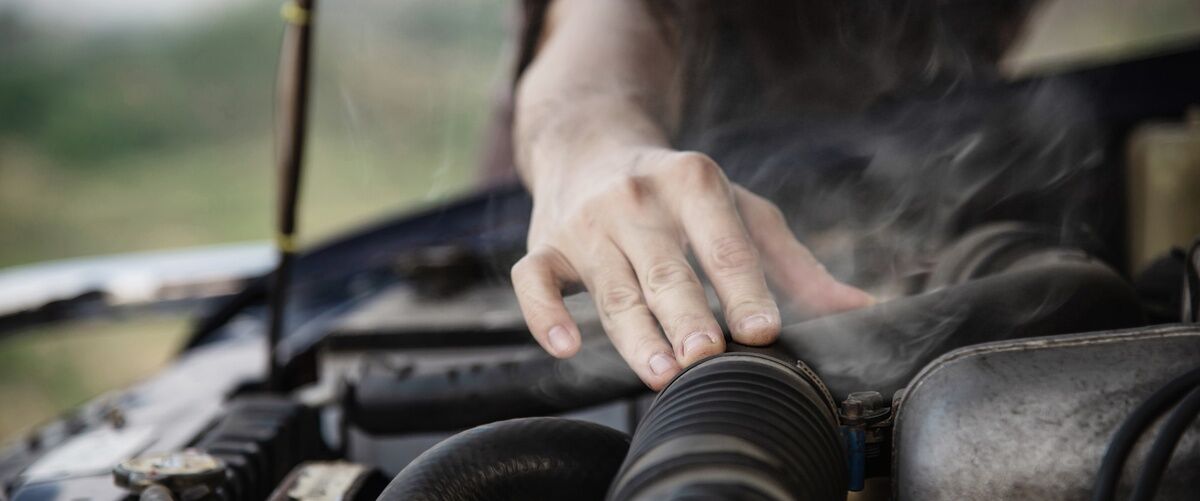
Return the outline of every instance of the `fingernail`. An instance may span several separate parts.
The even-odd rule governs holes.
[[[770,316],[766,314],[757,314],[743,319],[739,324],[740,331],[744,333],[757,331],[770,328],[774,323]]]
[[[550,329],[548,335],[549,343],[554,350],[558,353],[566,353],[570,351],[574,343],[571,335],[563,326],[555,326]]]
[[[703,332],[694,332],[685,337],[683,344],[683,350],[685,355],[691,354],[698,350],[700,350],[707,346],[710,346],[716,343],[715,339],[710,334]]]
[[[649,364],[651,370],[654,375],[661,375],[673,369],[675,365],[675,363],[671,357],[662,353],[656,353],[650,357]]]

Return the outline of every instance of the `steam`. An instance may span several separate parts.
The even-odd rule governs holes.
[[[853,1],[746,7],[735,2],[701,2],[678,12],[683,54],[684,126],[676,140],[681,147],[705,151],[721,164],[732,180],[775,202],[784,211],[795,233],[838,278],[866,289],[884,300],[923,292],[924,277],[937,265],[939,253],[969,230],[991,222],[1020,221],[1051,229],[1061,245],[1096,248],[1100,233],[1114,221],[1101,201],[1105,150],[1081,91],[1063,83],[1009,84],[999,78],[996,63],[1016,38],[1034,2],[969,2],[965,8],[920,1],[881,2]],[[825,369],[858,381],[894,381],[961,330],[966,308],[949,302],[929,308],[934,318],[910,318],[910,325],[888,325],[889,332],[903,338],[873,346],[834,346],[839,343],[864,343],[864,336],[822,337],[823,346],[805,345],[811,356],[838,355],[824,360]],[[1032,321],[1060,308],[1068,291],[1046,291],[1033,311],[1011,311],[1013,321]],[[855,330],[854,322],[843,322],[840,328]]]
[[[733,180],[778,203],[801,238],[835,275],[888,297],[914,293],[940,250],[967,230],[990,221],[1020,220],[1056,228],[1065,244],[1094,241],[1096,228],[1107,223],[1100,211],[1084,210],[1095,195],[1104,151],[1079,92],[1063,84],[1008,85],[997,76],[996,63],[1034,5],[1030,2],[1003,2],[1004,6],[949,7],[921,1],[853,2],[799,2],[813,5],[739,7],[727,2],[700,2],[709,15],[679,12],[685,64],[680,88],[686,89],[684,126],[677,140],[679,147],[704,151],[715,157]]]

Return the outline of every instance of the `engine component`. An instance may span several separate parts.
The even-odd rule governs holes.
[[[353,501],[362,501],[375,500],[387,484],[387,480],[378,470],[365,466],[344,461],[331,461],[329,462],[308,462],[296,467],[271,494],[267,501],[328,501],[332,500]]]
[[[626,435],[610,428],[588,422],[558,418],[525,418],[494,423],[467,430],[441,442],[418,457],[394,478],[379,500],[454,501],[511,499],[601,499],[628,448],[629,440]]]
[[[781,345],[810,362],[839,397],[862,388],[878,389],[886,400],[928,362],[950,349],[981,342],[1074,332],[1122,328],[1139,325],[1143,316],[1131,286],[1104,264],[1073,250],[1022,247],[1025,258],[1010,257],[998,261],[1014,268],[986,267],[995,274],[978,278],[979,271],[966,274],[971,280],[916,296],[898,299],[869,308],[786,326],[780,338]],[[368,432],[381,434],[405,432],[454,430],[502,419],[565,412],[645,392],[643,385],[608,344],[586,346],[577,357],[561,361],[545,355],[531,360],[455,369],[418,376],[369,374],[345,393],[343,403],[348,422]]]
[[[896,412],[894,431],[894,478],[897,500],[1016,500],[1035,499],[1088,500],[1107,443],[1126,416],[1149,395],[1180,374],[1194,367],[1200,358],[1200,327],[1189,325],[1167,326],[989,343],[956,350],[936,359],[917,375],[902,396]],[[1200,426],[1193,424],[1180,442],[1160,487],[1160,499],[1192,499],[1200,486],[1200,478],[1193,473],[1200,467]],[[1145,456],[1145,448],[1135,448],[1123,478],[1132,479]],[[1132,486],[1122,482],[1115,491],[1120,497],[1128,494]]]
[[[444,372],[412,376],[401,374],[370,374],[346,391],[342,405],[348,421],[366,432],[383,433],[456,430],[500,420],[565,412],[643,393],[647,390],[605,339],[602,345],[589,345],[573,358],[561,360],[542,354],[531,360],[505,362],[450,369]]]
[[[1184,122],[1164,122],[1157,120],[1139,125],[1129,136],[1127,152],[1125,195],[1128,207],[1127,223],[1129,265],[1131,271],[1140,271],[1156,256],[1174,247],[1185,247],[1200,231],[1200,108],[1193,106],[1187,110]]]
[[[1048,249],[1057,249],[1055,230],[1021,222],[1004,222],[984,225],[965,234],[938,255],[938,259],[926,280],[923,288],[928,291],[963,283],[1016,268],[1031,258],[1035,258]]]
[[[894,300],[869,308],[812,320],[784,328],[779,343],[806,360],[820,374],[836,397],[864,388],[876,389],[886,398],[907,384],[921,368],[939,355],[959,347],[991,341],[1142,326],[1142,312],[1132,287],[1108,266],[1077,251],[1065,249],[1046,249],[1014,262],[1014,267],[1001,272],[914,296]]]
[[[1027,254],[1025,259],[1005,258],[1014,268],[916,296],[897,299],[872,307],[785,326],[779,344],[808,361],[839,398],[862,388],[878,389],[887,400],[927,363],[950,349],[982,342],[1046,335],[1122,328],[1140,325],[1143,316],[1131,286],[1107,266],[1076,251],[1044,248]],[[348,422],[365,431],[378,434],[453,430],[503,419],[569,411],[645,392],[642,384],[607,342],[588,346],[575,357],[563,361],[546,356],[524,361],[453,369],[446,372],[413,376],[382,374],[368,375],[345,393],[343,404]]]
[[[1137,480],[1131,499],[1135,501],[1152,501],[1156,495],[1163,476],[1174,451],[1183,435],[1200,413],[1200,386],[1196,386],[1168,416],[1162,425],[1148,453]]]
[[[195,447],[223,461],[227,466],[222,487],[230,499],[263,499],[272,491],[277,483],[296,465],[305,460],[317,459],[325,455],[324,446],[320,443],[317,419],[313,411],[282,396],[259,395],[237,397],[228,403],[225,415],[203,436],[196,442]]]
[[[141,456],[124,461],[113,469],[113,477],[116,484],[133,492],[146,494],[142,498],[161,499],[171,499],[187,492],[190,499],[195,499],[213,492],[222,484],[226,474],[226,465],[219,459],[207,454],[194,450],[184,450]]]
[[[842,402],[839,417],[843,425],[841,429],[846,448],[850,478],[848,490],[856,492],[864,489],[866,479],[870,477],[885,477],[890,475],[891,404],[883,399],[881,394],[875,391],[853,392]]]
[[[1137,441],[1151,424],[1175,404],[1190,390],[1200,384],[1200,368],[1196,368],[1176,378],[1156,391],[1136,408],[1123,422],[1109,443],[1099,470],[1091,497],[1092,501],[1108,501],[1113,499],[1119,477],[1129,455]]]
[[[611,500],[692,499],[702,494],[704,499],[828,500],[845,498],[849,478],[834,407],[821,388],[821,383],[811,372],[763,355],[747,353],[726,353],[702,361],[685,370],[658,396],[635,433],[629,452],[608,494]]]

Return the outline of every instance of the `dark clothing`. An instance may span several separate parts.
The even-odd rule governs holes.
[[[780,205],[800,237],[838,276],[859,284],[892,280],[923,271],[930,256],[961,232],[989,221],[1024,220],[1050,226],[1071,244],[1091,243],[1094,227],[1110,222],[1110,211],[1098,210],[1096,183],[1103,160],[1103,146],[1090,125],[1090,113],[1072,89],[1049,86],[1014,89],[997,76],[996,63],[1019,31],[1033,3],[1027,0],[774,1],[678,0],[671,2],[648,0],[668,39],[677,42],[682,62],[676,85],[684,104],[680,128],[672,137],[675,148],[705,152],[714,158],[734,181]],[[530,62],[548,1],[527,0],[515,76]]]

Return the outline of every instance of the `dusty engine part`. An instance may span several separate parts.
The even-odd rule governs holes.
[[[501,360],[490,364],[477,364],[431,374],[409,376],[372,373],[347,390],[342,404],[348,421],[366,432],[385,433],[420,431],[456,430],[499,420],[569,411],[643,393],[647,390],[612,347],[606,342],[589,346],[571,359],[560,360],[541,354],[530,360],[520,361]]]
[[[376,469],[363,465],[342,461],[318,461],[304,463],[296,467],[279,485],[267,499],[271,501],[367,501],[376,499],[387,484],[387,479]]]
[[[225,477],[222,487],[228,497],[235,499],[264,499],[293,467],[303,461],[320,458],[326,453],[320,441],[316,417],[312,410],[283,396],[261,395],[238,397],[231,401],[225,414],[213,427],[196,442],[195,447],[223,461],[226,466]]]
[[[848,489],[853,492],[863,491],[867,478],[890,477],[891,433],[891,402],[885,400],[879,392],[873,391],[853,392],[840,404],[839,417],[842,424],[841,430],[846,449],[850,479]]]
[[[601,499],[610,480],[619,467],[629,445],[628,436],[613,429],[587,422],[557,418],[526,418],[493,423],[465,431],[441,442],[417,458],[395,477],[378,499],[401,501],[536,499]]]
[[[1142,324],[1143,315],[1132,287],[1109,267],[1076,251],[1049,249],[1016,262],[1015,268],[933,291],[880,304],[874,307],[816,319],[784,328],[779,344],[810,363],[826,382],[835,396],[842,397],[853,391],[869,388],[881,392],[886,399],[908,383],[925,364],[953,349],[977,343],[1029,337],[1134,327]]]
[[[1128,327],[1140,324],[1143,315],[1130,285],[1104,264],[1073,251],[1051,249],[1019,261],[1020,267],[916,296],[897,299],[869,308],[786,326],[778,344],[794,356],[805,359],[822,376],[837,398],[864,388],[876,389],[887,399],[929,361],[951,349],[975,343],[1034,336]],[[502,360],[495,363],[420,375],[371,374],[347,390],[343,402],[348,422],[365,431],[376,433],[453,430],[497,420],[567,411],[643,393],[646,389],[607,341],[588,345],[575,357],[561,361],[545,355],[522,361]],[[583,325],[582,329],[598,329],[599,325]]]
[[[848,479],[847,464],[839,434],[835,411],[819,389],[820,384],[809,371],[800,371],[796,366],[762,355],[746,353],[727,353],[709,358],[685,370],[658,396],[635,433],[627,457],[609,492],[609,500],[700,499],[830,500],[845,498]]]
[[[894,434],[895,500],[1014,500],[1035,499],[1088,500],[1109,439],[1132,409],[1169,380],[1194,367],[1200,359],[1200,327],[1179,325],[981,344],[953,351],[930,363],[909,385],[896,412]],[[1160,491],[1163,499],[1190,499],[1200,487],[1200,478],[1193,473],[1200,467],[1200,425],[1194,424],[1178,445]],[[1133,479],[1146,451],[1137,448],[1126,466],[1125,479]],[[1131,486],[1125,482],[1118,487],[1118,495],[1127,495]]]
[[[116,484],[134,493],[143,494],[142,499],[199,499],[211,496],[223,483],[226,473],[226,465],[222,460],[201,451],[189,450],[158,453],[133,458],[120,463],[113,471],[113,479]]]

